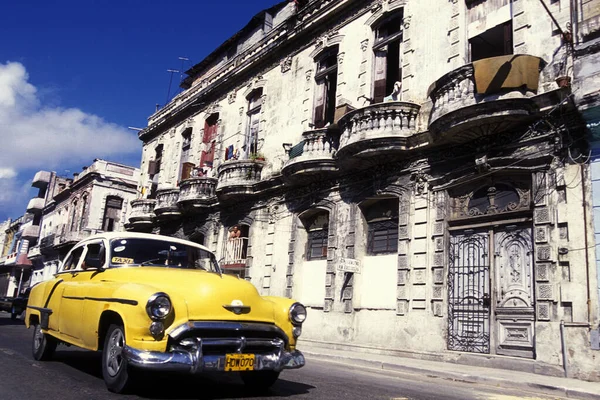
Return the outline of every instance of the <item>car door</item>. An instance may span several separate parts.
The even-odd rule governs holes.
[[[108,286],[103,280],[103,271],[108,267],[106,247],[106,243],[102,240],[97,240],[88,242],[85,249],[81,266],[82,271],[79,275],[78,280],[79,285],[78,287],[79,295],[83,298],[80,319],[80,326],[78,334],[82,341],[82,346],[88,348],[94,348],[97,346],[98,336],[97,330],[101,314],[104,310],[106,298],[109,297]]]
[[[84,252],[86,248],[84,244],[80,244],[73,248],[66,258],[58,275],[62,281],[57,287],[60,293],[55,293],[50,301],[53,304],[59,301],[60,303],[58,317],[58,331],[63,335],[68,336],[70,341],[77,343],[80,341],[78,333],[83,304],[83,298],[81,295],[81,274],[83,271],[81,265],[83,258]],[[57,294],[60,294],[60,298],[56,300]]]

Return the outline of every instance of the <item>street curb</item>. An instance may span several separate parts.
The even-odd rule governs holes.
[[[543,384],[528,382],[522,382],[501,378],[491,376],[467,374],[460,372],[456,372],[433,370],[421,367],[398,364],[366,359],[320,353],[308,350],[303,350],[303,354],[307,357],[324,361],[337,362],[348,362],[355,366],[362,366],[374,369],[378,369],[402,373],[419,374],[427,377],[451,380],[456,382],[486,384],[489,386],[502,387],[525,390],[532,392],[548,395],[558,396],[588,400],[600,400],[600,393],[595,393],[579,389],[571,389],[564,386]],[[460,365],[456,365],[457,369],[460,369]]]

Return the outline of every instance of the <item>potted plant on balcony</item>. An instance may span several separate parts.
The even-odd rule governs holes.
[[[254,161],[258,160],[259,161],[265,161],[265,157],[264,154],[260,153],[253,153],[250,155],[250,159]]]

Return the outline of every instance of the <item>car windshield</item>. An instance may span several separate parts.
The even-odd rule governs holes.
[[[143,266],[153,266],[177,268],[192,269],[200,269],[213,272],[221,273],[214,255],[210,252],[197,247],[191,246],[176,242],[161,240],[142,238],[122,238],[110,240],[110,252],[111,256],[110,263],[111,267],[116,267],[128,265]]]

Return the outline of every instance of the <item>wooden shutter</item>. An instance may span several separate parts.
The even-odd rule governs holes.
[[[384,98],[386,95],[386,83],[387,61],[387,51],[383,50],[375,50],[375,72],[374,81],[373,102],[378,103],[383,102]]]
[[[181,181],[185,180],[190,178],[192,169],[196,166],[192,163],[190,162],[186,162],[182,164]]]
[[[315,103],[314,114],[314,128],[318,129],[323,127],[325,124],[325,107],[326,93],[327,89],[325,79],[318,82],[317,83]]]
[[[513,34],[512,25],[512,21],[509,21],[504,24],[504,55],[514,54],[513,53],[513,42],[512,38]]]
[[[156,161],[152,160],[150,160],[148,166],[148,173],[149,175],[153,175],[156,174]]]

